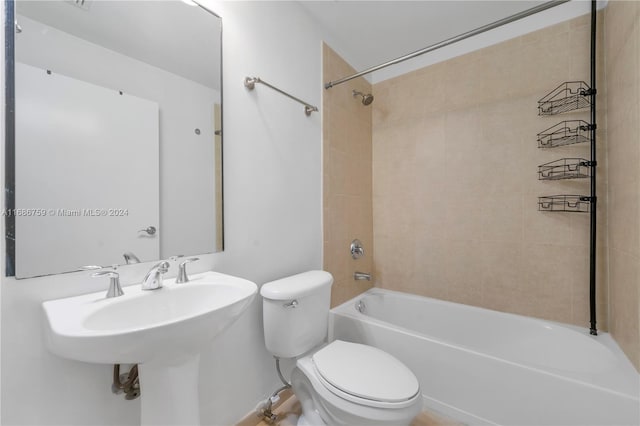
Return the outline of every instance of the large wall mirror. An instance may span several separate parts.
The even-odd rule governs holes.
[[[14,64],[15,115],[8,120],[7,157],[9,175],[6,191],[16,210],[7,211],[7,274],[22,278],[75,271],[92,264],[104,266],[164,259],[173,256],[215,252],[223,249],[222,205],[221,38],[222,26],[220,17],[190,1],[17,0],[14,11],[15,24],[13,56],[6,59]],[[11,115],[13,101],[9,95],[7,109]]]

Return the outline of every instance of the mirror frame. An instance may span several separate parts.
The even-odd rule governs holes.
[[[4,48],[5,70],[5,102],[4,185],[4,207],[3,212],[5,224],[5,268],[4,275],[8,277],[15,277],[16,254],[15,201],[15,113],[15,12],[16,0],[4,0],[4,19],[5,39]],[[224,219],[224,114],[223,53],[224,49],[222,17],[196,1],[194,1],[200,9],[220,19],[220,112],[221,119],[220,128],[220,206],[215,210],[220,212],[219,222],[222,230],[220,252],[225,250]],[[78,270],[72,270],[63,272],[47,274],[55,275],[78,272]],[[216,253],[215,251],[204,253],[196,253],[184,255],[198,255]],[[118,267],[127,266],[123,264]]]
[[[4,189],[5,195],[3,213],[5,217],[5,276],[15,276],[15,217],[12,213],[15,209],[15,0],[4,0],[5,54],[5,153],[4,166],[5,170],[4,181]]]

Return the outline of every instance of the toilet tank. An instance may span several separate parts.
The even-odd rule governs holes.
[[[303,273],[266,283],[261,288],[260,292],[263,298],[263,316],[265,343],[268,350],[275,356],[282,358],[293,358],[301,355],[325,341],[327,335],[331,288],[333,281],[332,275],[325,271],[316,270]]]

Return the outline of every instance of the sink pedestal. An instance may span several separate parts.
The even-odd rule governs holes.
[[[141,423],[145,426],[199,426],[199,403],[198,384],[200,352],[247,309],[257,292],[256,284],[243,279],[210,271],[193,275],[187,284],[179,284],[172,280],[165,280],[161,289],[145,292],[140,285],[126,287],[125,295],[105,299],[104,291],[45,302],[42,305],[46,319],[45,334],[47,345],[52,352],[62,357],[79,361],[102,364],[137,363],[141,389]]]
[[[156,360],[138,364],[141,395],[141,426],[173,425],[178,426],[196,426],[200,424],[198,382],[199,364],[200,354],[174,360]]]

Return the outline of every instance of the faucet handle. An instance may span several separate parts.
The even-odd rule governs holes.
[[[350,249],[351,255],[353,259],[358,259],[364,256],[364,249],[360,240],[358,239],[354,239],[350,245]]]
[[[200,259],[196,257],[186,259],[179,264],[179,269],[178,276],[176,279],[176,283],[185,283],[189,281],[188,274],[187,276],[186,269],[186,265],[189,263],[200,260]]]
[[[110,277],[110,283],[108,291],[106,295],[107,298],[111,298],[120,296],[125,295],[121,287],[119,280],[119,273],[114,270],[105,270],[101,271],[95,272],[90,275],[92,278],[103,277]]]
[[[103,271],[101,271],[95,272],[91,274],[91,277],[100,277],[105,276],[111,278],[119,278],[119,273],[115,271],[107,270]]]

